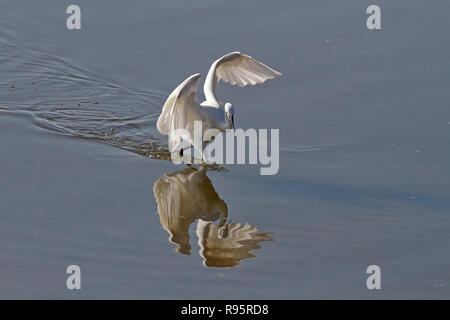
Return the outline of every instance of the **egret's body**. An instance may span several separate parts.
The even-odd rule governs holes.
[[[195,74],[189,77],[178,86],[169,96],[164,105],[160,116],[157,123],[158,132],[169,136],[169,149],[171,152],[178,148],[183,140],[188,140],[187,142],[198,150],[203,150],[204,145],[200,146],[195,145],[196,142],[192,140],[195,121],[201,121],[203,133],[209,129],[215,129],[221,132],[234,128],[234,109],[231,103],[226,103],[220,102],[215,93],[219,80],[243,87],[249,84],[254,85],[273,78],[282,74],[247,55],[237,52],[232,52],[215,61],[210,68],[205,81],[204,86],[205,101],[199,104],[196,99],[196,94],[200,74]],[[190,134],[183,135],[179,133],[178,129],[183,129]]]

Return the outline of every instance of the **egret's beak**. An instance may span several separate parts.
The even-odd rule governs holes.
[[[218,238],[219,238],[223,239],[228,237],[229,231],[228,229],[230,224],[231,224],[231,218],[230,221],[221,226],[219,226],[218,233]]]

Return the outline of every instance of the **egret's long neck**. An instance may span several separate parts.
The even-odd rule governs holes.
[[[208,102],[208,105],[219,107],[219,102],[215,94],[215,89],[217,86],[218,80],[216,74],[215,76],[215,71],[217,62],[214,62],[211,66],[208,72],[204,85],[204,91],[206,102]]]

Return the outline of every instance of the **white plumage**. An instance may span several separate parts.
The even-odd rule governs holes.
[[[168,135],[169,149],[172,152],[180,145],[181,141],[185,141],[189,144],[194,146],[198,150],[204,150],[203,146],[196,146],[194,141],[190,138],[193,136],[194,121],[202,121],[203,128],[203,132],[209,129],[216,129],[221,132],[234,128],[234,109],[230,103],[222,103],[217,99],[215,91],[220,80],[228,83],[232,85],[237,85],[241,87],[262,83],[277,76],[281,76],[281,73],[256,60],[249,56],[238,52],[230,52],[212,63],[205,81],[204,86],[205,101],[200,104],[197,102],[196,95],[199,80],[201,75],[197,73],[189,77],[185,80],[170,94],[163,107],[161,114],[158,119],[157,126],[158,131],[164,135]],[[185,129],[190,135],[177,133],[176,129]]]

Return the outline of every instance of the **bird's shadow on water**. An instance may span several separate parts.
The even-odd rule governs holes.
[[[260,248],[260,242],[273,240],[272,233],[260,232],[257,227],[246,223],[231,222],[226,202],[220,198],[207,174],[211,167],[203,166],[196,168],[191,166],[179,171],[167,174],[155,181],[153,191],[157,204],[161,226],[169,233],[169,241],[176,245],[176,253],[191,255],[192,249],[189,230],[192,223],[197,222],[196,233],[199,249],[199,254],[203,260],[203,264],[208,267],[232,267],[240,264],[241,260],[256,257],[251,251]]]

